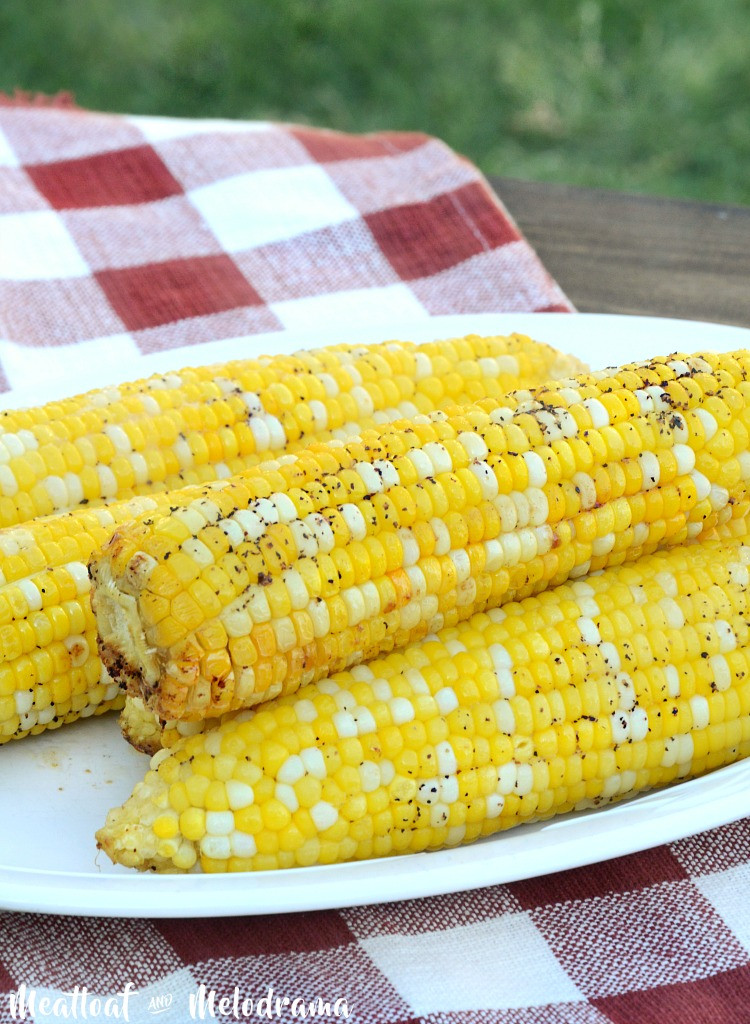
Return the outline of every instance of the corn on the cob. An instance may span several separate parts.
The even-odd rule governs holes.
[[[303,688],[299,693],[232,716],[215,729],[184,739],[153,757],[150,771],[123,806],[112,811],[96,839],[112,860],[141,869],[171,870],[240,871],[302,866],[431,849],[469,841],[524,822],[590,806],[698,774],[750,754],[750,547],[746,543],[701,541],[650,556],[476,616],[410,647]]]
[[[231,712],[218,718],[205,719],[198,722],[175,720],[161,722],[153,712],[149,711],[141,698],[127,695],[120,718],[121,731],[128,742],[134,747],[151,756],[163,748],[171,748],[182,738],[194,735],[206,729],[214,728],[238,712]],[[749,510],[747,502],[743,504],[747,512],[723,523],[706,533],[706,539],[715,542],[735,542],[750,535],[750,519],[748,515]]]
[[[221,366],[224,378],[211,382],[217,367],[194,370],[82,396],[23,412],[0,413],[0,485],[10,490],[8,471],[28,493],[34,493],[33,473],[41,474],[48,446],[58,444],[70,470],[70,443],[87,457],[92,451],[106,462],[124,429],[139,451],[150,432],[139,434],[144,416],[155,423],[156,440],[148,455],[161,465],[156,454],[183,422],[207,439],[196,466],[210,448],[211,465],[205,463],[195,479],[224,471],[210,431],[229,445],[229,414],[236,412],[239,387],[245,416],[255,399],[246,389],[255,386],[261,411],[248,419],[257,443],[266,416],[281,416],[290,447],[303,445],[302,430],[313,436],[348,435],[360,428],[353,418],[364,408],[363,424],[378,422],[415,409],[438,408],[444,401],[492,394],[512,383],[531,383],[578,367],[578,361],[516,334],[508,338],[466,337],[419,347],[395,342],[379,346],[336,348]],[[76,492],[91,505],[0,530],[0,744],[122,705],[123,698],[99,661],[95,641],[95,624],[90,607],[87,561],[122,522],[171,504],[170,494],[160,493],[96,507],[94,491]],[[291,393],[312,398],[309,408],[294,411],[301,429],[296,436],[282,415]],[[241,465],[256,463],[260,456],[250,450],[246,425],[237,420],[234,431],[246,431]],[[0,503],[0,519],[27,512],[20,489],[15,495],[16,514]],[[17,437],[33,452],[25,471]],[[159,473],[150,473],[148,487],[162,486]],[[319,408],[318,393],[324,394],[325,417]],[[165,412],[154,418],[157,402]],[[181,439],[174,452],[185,451]],[[310,408],[316,422],[308,423]]]
[[[546,346],[516,335],[509,337],[451,339],[422,346],[396,342],[366,346],[341,346],[183,370],[92,392],[31,409],[0,412],[0,528],[80,506],[222,478],[252,466],[271,454],[301,448],[312,438],[352,436],[359,428],[442,407],[444,403],[466,402],[573,372],[582,364]]]
[[[205,498],[130,525],[91,563],[95,607],[106,667],[162,719],[196,720],[254,704],[465,619],[474,612],[699,534],[747,505],[750,353],[680,357],[591,374],[446,414],[393,424],[346,444],[317,445],[229,481],[220,492],[207,488]]]

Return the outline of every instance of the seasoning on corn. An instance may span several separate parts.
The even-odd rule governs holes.
[[[7,522],[40,508],[25,505],[26,497],[40,494],[35,479],[62,458],[81,475],[79,489],[68,472],[69,495],[75,492],[83,507],[0,530],[0,744],[122,705],[122,694],[102,666],[95,647],[95,624],[89,601],[88,559],[124,521],[172,504],[170,493],[135,497],[98,508],[93,476],[84,464],[96,455],[96,478],[110,480],[107,460],[117,448],[119,461],[108,465],[124,467],[124,430],[134,445],[129,460],[136,467],[148,459],[148,479],[131,489],[155,490],[166,485],[162,470],[177,454],[184,479],[202,479],[228,471],[225,456],[232,428],[243,439],[231,468],[258,463],[262,449],[272,450],[280,436],[271,421],[276,414],[284,427],[284,444],[290,448],[303,445],[303,433],[308,437],[348,436],[362,425],[375,423],[418,409],[439,408],[444,402],[500,393],[509,385],[534,382],[578,368],[578,360],[515,334],[507,338],[470,337],[418,346],[393,342],[378,346],[337,347],[314,352],[227,364],[217,369],[225,375],[213,382],[216,367],[184,371],[86,395],[26,411],[0,414],[0,520]],[[290,409],[290,394],[309,397],[308,406]],[[189,442],[195,456],[188,470],[185,445]],[[61,494],[61,478],[47,489]],[[203,438],[200,458],[195,454],[198,435]],[[160,735],[152,716],[150,727],[153,737]],[[116,491],[127,477],[117,473]],[[291,413],[297,417],[299,430],[292,429]],[[267,444],[262,423],[270,424]],[[21,441],[30,454],[24,462]],[[202,491],[185,492],[197,499]]]
[[[229,717],[219,727],[182,740],[153,757],[150,770],[123,806],[111,811],[96,840],[112,860],[138,869],[188,870],[198,863],[207,872],[259,870],[337,862],[456,845],[525,822],[592,806],[708,771],[750,754],[750,549],[745,542],[700,541],[654,554],[474,617],[404,649],[303,688],[299,693]]]
[[[109,670],[162,719],[196,720],[255,704],[466,619],[474,612],[695,536],[747,506],[750,353],[678,357],[593,373],[452,412],[366,431],[354,443],[317,445],[207,490],[202,498],[139,521],[119,531],[91,567],[103,659]]]
[[[507,390],[576,372],[581,362],[522,336],[453,339],[420,346],[399,341],[367,346],[341,345],[293,355],[279,355],[182,370],[96,391],[26,410],[0,411],[0,528],[81,506],[223,478],[254,465],[270,454],[302,448],[311,439],[350,436],[361,428],[453,404],[504,394]]]

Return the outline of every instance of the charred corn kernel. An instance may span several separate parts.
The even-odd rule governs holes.
[[[200,572],[212,555],[203,533],[218,528],[237,538],[233,554],[256,575],[219,599],[228,635],[237,616],[259,652],[252,665],[234,659],[219,694],[211,684],[207,652],[195,638],[201,627],[188,586],[171,597],[171,614],[155,624],[139,612],[140,594],[151,592],[149,573],[164,565],[158,540],[162,511],[126,526],[92,566],[106,665],[119,668],[132,693],[148,694],[149,707],[163,719],[199,719],[260,702],[462,620],[483,609],[685,539],[714,527],[748,497],[743,480],[731,491],[715,483],[716,461],[706,450],[705,425],[716,418],[701,404],[724,393],[727,421],[750,420],[750,395],[742,390],[750,354],[673,357],[584,375],[475,405],[362,432],[357,441],[331,445],[312,444],[305,452],[200,490],[201,497],[173,508],[169,516],[190,524],[192,535],[181,543],[181,554]],[[286,609],[304,601],[299,567],[310,561],[319,567],[327,616],[314,612],[312,638],[305,619],[294,623]],[[491,496],[463,485],[451,452],[466,453],[466,443],[496,482]],[[310,499],[305,505],[331,526],[325,550],[297,512],[283,481],[289,480]],[[603,504],[598,499],[595,471],[622,472],[623,493]],[[571,457],[560,462],[566,476],[551,484],[543,449],[566,443]],[[663,490],[682,486],[682,502],[665,520]],[[631,418],[612,424],[603,395],[612,395]],[[368,496],[353,502],[345,484],[349,474],[361,478]],[[415,529],[417,525],[434,533],[434,554],[425,557]],[[399,515],[401,489],[415,499],[406,526]],[[469,522],[493,526],[468,548]],[[378,540],[385,556],[374,564],[367,554],[366,540]],[[564,520],[549,519],[558,491],[563,494]],[[142,569],[132,581],[127,567],[141,559]],[[686,380],[691,390],[672,394]],[[497,515],[484,516],[483,506],[490,505]],[[401,475],[400,464],[410,464],[412,472]],[[688,430],[691,417],[701,430]]]
[[[334,438],[356,433],[358,429],[458,402],[465,402],[576,371],[579,362],[516,334],[507,338],[472,338],[436,342],[422,346],[397,342],[366,346],[336,346],[320,350],[185,369],[87,393],[36,408],[0,412],[0,528],[89,503],[166,490],[228,476],[260,461],[271,453],[302,448],[312,438]],[[435,367],[452,361],[459,342],[475,353],[481,373],[446,400]],[[371,378],[374,363],[381,367],[387,387]],[[343,404],[347,408],[344,419],[334,411]]]
[[[632,565],[612,566],[586,580],[565,583],[543,595],[478,614],[428,640],[312,684],[253,711],[230,715],[219,725],[160,754],[128,801],[111,812],[96,839],[112,860],[142,869],[183,870],[199,860],[203,871],[252,870],[319,864],[448,846],[550,815],[605,804],[628,794],[677,781],[750,755],[750,534],[724,540],[710,538],[643,557]],[[228,744],[236,751],[237,762],[256,767],[256,782],[241,789],[244,808],[205,813],[201,802],[179,810],[199,775],[207,792],[217,784],[218,752]],[[534,665],[551,659],[567,659],[570,673],[544,693],[532,686]],[[679,649],[673,641],[688,629],[701,638],[694,650]],[[421,724],[418,750],[404,746],[402,730]],[[314,707],[317,744],[309,747],[310,709]]]

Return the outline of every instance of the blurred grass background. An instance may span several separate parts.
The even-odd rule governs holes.
[[[489,173],[723,202],[750,203],[750,65],[747,54],[750,35],[750,0],[573,0],[318,0],[47,0],[2,0],[0,7],[0,90],[72,91],[82,107],[128,112],[291,120],[358,132],[385,128],[427,131],[441,137]]]

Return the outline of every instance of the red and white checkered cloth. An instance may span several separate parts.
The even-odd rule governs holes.
[[[0,361],[5,391],[39,380],[39,348],[46,348],[42,372],[74,362],[132,357],[134,377],[142,354],[260,332],[423,317],[436,314],[572,309],[477,170],[439,141],[422,135],[383,133],[362,138],[285,125],[102,115],[63,107],[0,105]],[[293,1020],[293,1000],[346,1000],[351,1022],[379,1024],[421,1021],[450,1024],[748,1024],[750,1020],[750,824],[746,821],[640,854],[530,881],[457,895],[338,911],[216,920],[125,921],[0,913],[0,1024],[13,1020],[11,1001],[24,985],[37,999],[36,1024],[65,1017],[40,1012],[42,1000],[87,987],[89,1000],[135,986],[128,1019],[180,1024],[190,1020],[189,999],[202,985],[231,1000],[269,998],[261,1019]],[[275,997],[288,1000],[275,1015]]]
[[[358,136],[271,123],[118,116],[67,109],[0,106],[0,366],[2,390],[18,386],[39,375],[38,348],[51,347],[49,367],[67,366],[70,358],[104,363],[131,355],[135,377],[139,355],[262,332],[407,320],[439,314],[571,309],[566,299],[475,167],[437,140],[420,134],[392,133]]]

